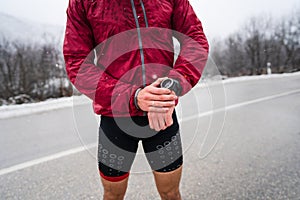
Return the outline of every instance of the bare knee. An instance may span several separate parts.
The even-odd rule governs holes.
[[[160,172],[154,172],[154,175],[157,188],[162,200],[181,200],[181,197],[179,189],[180,182],[182,170],[182,165],[181,167],[173,171],[164,173]]]
[[[103,200],[122,200],[124,199],[125,193],[119,193],[116,191],[104,191]]]
[[[160,193],[160,197],[161,195],[162,200],[181,200],[181,196],[179,190],[180,189],[174,189],[176,190],[168,191],[163,191],[165,192],[161,191]]]
[[[103,200],[123,200],[125,195],[126,190],[119,190],[116,188],[105,188],[104,186],[104,189]]]

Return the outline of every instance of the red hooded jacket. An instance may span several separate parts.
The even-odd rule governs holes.
[[[128,116],[140,116],[144,113],[135,107],[134,96],[136,90],[153,82],[160,77],[170,77],[178,80],[183,88],[181,96],[188,92],[199,81],[208,57],[208,43],[203,31],[201,23],[187,0],[69,0],[69,5],[67,11],[67,22],[63,49],[68,77],[78,90],[92,99],[95,113],[107,116],[123,117]],[[180,42],[180,52],[176,61],[174,63],[174,53],[173,36]]]

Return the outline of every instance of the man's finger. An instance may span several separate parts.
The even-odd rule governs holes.
[[[154,130],[159,131],[159,123],[157,117],[156,115],[155,117],[155,113],[153,113],[152,118],[153,126]]]
[[[172,101],[152,101],[151,104],[152,107],[160,107],[158,108],[165,107],[171,107],[175,106],[175,102],[174,100]]]
[[[167,78],[168,77],[162,77],[164,78],[159,78],[151,84],[153,86],[158,87],[163,80]]]
[[[166,88],[160,88],[152,86],[149,86],[147,89],[149,93],[156,94],[156,95],[171,94],[172,91]]]
[[[165,113],[169,111],[169,108],[159,107],[155,107],[151,106],[150,108],[149,106],[149,112],[158,113]]]
[[[154,101],[172,101],[177,100],[178,97],[175,95],[157,95],[149,94],[144,96],[145,100]]]
[[[166,127],[164,118],[164,114],[158,113],[157,112],[158,119],[157,117],[158,121],[159,127],[160,130],[164,130]]]
[[[172,116],[169,115],[165,117],[165,123],[167,127],[171,126],[173,123],[173,121]]]
[[[149,127],[152,129],[154,129],[153,124],[153,120],[151,116],[151,113],[148,113],[148,115]]]

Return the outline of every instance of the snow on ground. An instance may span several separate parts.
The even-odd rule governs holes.
[[[1,106],[0,109],[0,119],[3,119],[27,115],[38,113],[42,113],[46,112],[60,109],[64,108],[71,107],[74,105],[78,105],[87,104],[91,103],[91,100],[84,96],[74,96],[72,97],[65,97],[57,99],[50,99],[42,102],[32,103],[17,105],[9,105]]]
[[[250,76],[246,76],[230,78],[223,81],[226,85],[226,83],[230,83],[244,81],[249,81],[265,79],[271,79],[282,78],[289,77],[300,76],[300,72],[296,72],[292,73],[276,74],[266,75]]]
[[[218,78],[213,77],[212,80],[208,79],[201,80],[199,84],[196,87],[204,88],[210,86],[216,85],[233,83],[245,81],[251,81],[267,79],[276,79],[280,78],[291,77],[300,76],[300,72],[295,72],[293,73],[276,74],[266,75],[247,76],[236,77],[228,78],[224,80],[221,80],[221,76],[215,76]]]
[[[88,104],[92,102],[86,96],[74,96],[72,97],[66,97],[58,99],[50,99],[46,101],[42,102],[35,103],[31,103],[19,105],[9,105],[0,107],[0,119],[5,119],[15,117],[37,113],[42,113],[68,107],[72,107],[73,105],[77,105]],[[246,76],[230,78],[222,81],[223,84],[240,82],[245,81],[249,81],[267,79],[274,79],[287,77],[300,76],[300,72],[295,72],[297,73],[277,74],[268,75],[250,76]],[[207,82],[205,81],[200,83],[197,87],[207,87]],[[220,81],[216,80],[215,83],[220,84]],[[208,84],[214,83],[213,81]]]

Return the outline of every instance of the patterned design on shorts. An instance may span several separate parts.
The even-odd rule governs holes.
[[[98,159],[99,169],[105,176],[112,177],[121,176],[129,172],[135,157],[138,147],[139,140],[141,140],[146,157],[152,169],[153,170],[163,172],[173,171],[182,165],[182,150],[179,126],[177,119],[176,114],[173,114],[173,125],[164,130],[152,135],[151,137],[146,138],[144,137],[138,138],[128,134],[119,127],[114,119],[114,118],[102,116],[99,131]],[[136,117],[135,122],[144,126],[148,119],[147,117]],[[150,129],[148,124],[145,128]]]

